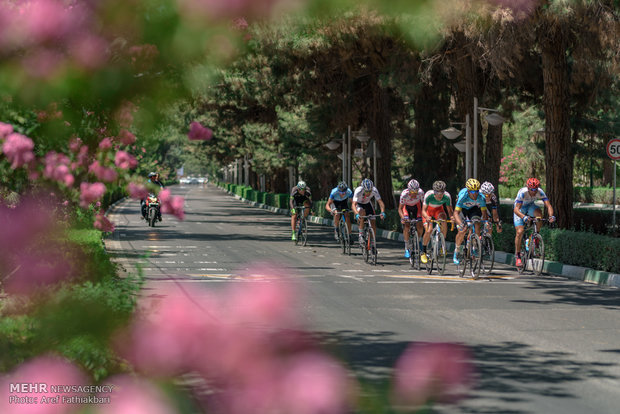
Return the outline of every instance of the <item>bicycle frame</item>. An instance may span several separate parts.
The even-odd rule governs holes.
[[[307,221],[305,215],[305,209],[310,209],[310,207],[302,206],[295,206],[296,216],[295,231],[297,235],[295,242],[297,246],[301,241],[302,246],[306,246],[307,242]]]
[[[426,266],[427,273],[431,274],[433,269],[433,265],[436,264],[439,275],[443,275],[445,270],[446,258],[446,249],[445,238],[441,230],[441,223],[452,223],[452,221],[443,219],[431,219],[430,222],[434,224],[430,234],[429,243],[431,247],[427,254],[429,257]]]
[[[420,271],[421,261],[420,257],[421,253],[420,248],[420,237],[417,231],[417,223],[422,221],[421,217],[412,219],[404,220],[403,224],[407,223],[410,225],[409,228],[408,251],[409,249],[410,256],[409,260],[412,267]]]
[[[373,230],[371,221],[376,218],[381,216],[379,215],[367,215],[365,216],[360,216],[360,219],[365,223],[363,231],[363,239],[364,243],[361,245],[362,253],[365,262],[369,262],[374,265],[376,265],[377,258],[376,239],[374,230]]]
[[[350,234],[347,222],[346,217],[351,210],[347,209],[338,210],[334,209],[334,216],[340,214],[341,216],[337,227],[338,235],[343,254],[351,255],[351,249]]]
[[[519,274],[522,274],[530,264],[535,275],[540,276],[544,268],[545,251],[543,237],[537,229],[536,223],[541,222],[548,222],[548,219],[546,219],[535,217],[531,217],[528,221],[528,226],[524,229],[524,233],[521,242],[521,252],[522,266],[518,267]]]
[[[470,269],[470,274],[473,279],[478,279],[481,267],[482,267],[482,256],[480,235],[479,237],[475,231],[475,222],[482,222],[482,220],[476,219],[465,219],[465,222],[468,227],[464,241],[463,252],[460,262],[462,262],[456,267],[462,278],[465,274],[466,269],[469,263]]]

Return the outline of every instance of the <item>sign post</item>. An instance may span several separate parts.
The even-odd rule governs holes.
[[[615,138],[610,140],[607,144],[606,149],[607,155],[614,161],[613,186],[613,207],[612,224],[612,228],[615,234],[616,212],[616,177],[617,173],[616,166],[617,160],[620,160],[620,139]]]

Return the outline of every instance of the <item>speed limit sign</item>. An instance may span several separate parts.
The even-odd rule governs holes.
[[[611,139],[607,144],[606,148],[607,154],[612,160],[620,160],[620,139],[616,138],[615,139]]]

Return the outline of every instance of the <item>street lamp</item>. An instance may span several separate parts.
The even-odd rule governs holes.
[[[347,159],[346,155],[347,147],[346,143],[345,134],[343,134],[342,141],[342,154],[338,154],[338,158],[342,160],[342,176],[343,181],[347,182]],[[341,144],[336,140],[332,139],[332,140],[324,145],[330,150],[336,150]]]
[[[467,113],[465,123],[461,122],[451,122],[451,125],[465,125],[465,142],[457,146],[457,144],[452,144],[461,152],[465,152],[465,180],[471,176],[471,138],[470,117]],[[462,131],[458,130],[452,126],[448,128],[441,131],[441,134],[445,137],[450,140],[454,140],[462,135]]]
[[[497,126],[501,125],[506,120],[498,114],[497,115],[498,110],[489,108],[479,107],[477,97],[474,97],[474,109],[473,134],[474,138],[473,141],[474,149],[473,172],[473,178],[478,178],[478,172],[477,170],[478,166],[478,113],[482,113],[483,111],[492,112],[492,114],[488,114],[484,117],[490,125]]]

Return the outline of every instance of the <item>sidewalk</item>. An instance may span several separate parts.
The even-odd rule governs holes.
[[[611,286],[620,288],[620,274],[610,273],[589,268],[567,265],[556,261],[545,260],[543,268],[543,271],[549,274],[566,277],[566,278],[604,286]],[[218,186],[217,188],[233,196],[244,203],[282,215],[289,215],[289,209],[282,209],[256,202],[245,199]],[[403,234],[399,232],[377,229],[377,237],[379,237],[391,240],[404,241]],[[503,264],[514,265],[514,254],[497,251],[495,253],[495,261]],[[313,223],[328,226],[333,226],[333,220],[314,216],[308,216],[308,220]],[[449,252],[454,250],[454,242],[446,242]],[[354,223],[351,228],[357,232],[358,228]]]

